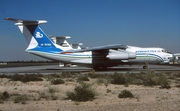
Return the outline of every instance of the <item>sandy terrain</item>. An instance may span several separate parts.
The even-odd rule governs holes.
[[[171,83],[171,89],[159,89],[159,86],[149,87],[134,85],[129,85],[127,88],[123,85],[117,85],[109,84],[107,87],[103,84],[97,84],[96,79],[91,79],[88,83],[92,84],[93,89],[97,92],[96,98],[92,101],[82,102],[76,102],[69,100],[64,99],[67,91],[73,91],[74,87],[78,84],[76,81],[66,81],[65,84],[56,85],[52,85],[50,82],[45,79],[43,81],[23,83],[19,81],[10,81],[6,78],[0,78],[0,92],[7,91],[11,96],[9,99],[0,103],[0,111],[180,111],[180,87],[175,87],[173,83]],[[125,89],[131,91],[135,96],[135,98],[130,98],[122,99],[118,98],[118,94]],[[19,95],[23,95],[30,99],[23,102],[15,103],[14,101],[15,95]],[[56,97],[54,101],[51,97],[52,95]],[[50,92],[51,89],[54,89],[54,92]]]

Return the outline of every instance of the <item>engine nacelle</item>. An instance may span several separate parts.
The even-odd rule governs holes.
[[[111,60],[122,60],[135,59],[136,58],[136,54],[132,52],[121,52],[117,53],[109,53],[111,54],[107,55],[107,59],[108,58]]]

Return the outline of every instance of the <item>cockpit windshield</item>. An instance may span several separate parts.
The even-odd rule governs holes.
[[[162,52],[172,54],[171,52],[166,50],[167,49],[163,49]]]

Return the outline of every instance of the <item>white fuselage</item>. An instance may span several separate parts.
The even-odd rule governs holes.
[[[170,62],[173,57],[173,55],[172,54],[167,52],[165,49],[161,48],[142,48],[138,47],[128,46],[129,47],[125,50],[129,52],[133,52],[136,54],[136,58],[135,59],[121,60],[111,60],[107,58],[103,59],[97,59],[95,63],[104,64],[107,66],[111,66],[127,64],[131,65],[132,64],[143,64],[147,62],[147,63],[152,64],[165,64]],[[62,62],[66,63],[79,64],[79,65],[92,66],[93,64],[93,58],[95,57],[92,57],[92,51],[85,52],[73,53],[67,53],[63,54],[59,53],[55,54],[43,52],[37,51],[28,51],[28,52],[45,58]]]

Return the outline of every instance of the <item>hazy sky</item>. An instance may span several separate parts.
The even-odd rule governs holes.
[[[86,48],[86,46],[91,47],[112,44],[120,44],[136,46],[143,47],[161,47],[166,49],[174,53],[180,52],[180,0],[0,0],[0,61],[17,60],[44,60],[39,57],[32,55],[28,54],[24,51],[27,47],[28,44],[23,36],[16,25],[15,27],[13,22],[3,20],[3,18],[9,17],[16,18],[26,19],[31,20],[43,19],[48,21],[48,23],[41,25],[41,27],[47,35],[59,35],[63,36],[67,35],[72,37],[68,41],[71,43],[77,43],[82,42]]]

